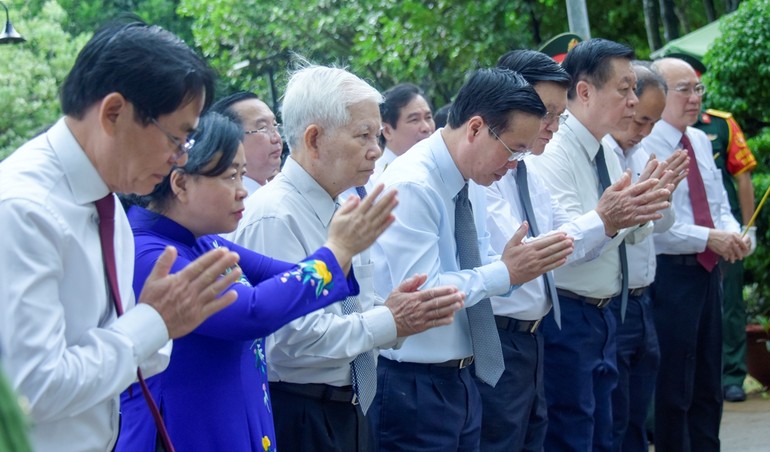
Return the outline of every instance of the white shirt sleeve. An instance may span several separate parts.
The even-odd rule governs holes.
[[[105,308],[99,304],[108,303],[106,293],[90,293],[88,284],[73,290],[71,285],[63,288],[63,280],[79,274],[84,281],[105,279],[100,256],[88,255],[77,256],[83,261],[83,268],[65,268],[64,254],[83,251],[72,240],[74,231],[56,213],[40,204],[26,200],[12,199],[0,204],[0,226],[6,242],[15,246],[0,246],[0,261],[6,264],[0,275],[0,297],[4,305],[0,313],[0,347],[3,352],[3,364],[15,388],[30,400],[32,418],[37,422],[45,422],[77,415],[117,395],[135,379],[137,365],[149,358],[168,341],[165,325],[156,311],[147,305],[128,310],[120,319],[104,318],[105,327],[93,326],[74,340],[65,338],[68,325],[79,316],[86,316]]]

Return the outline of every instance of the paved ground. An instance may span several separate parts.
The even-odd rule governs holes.
[[[725,402],[720,432],[720,436],[723,452],[770,452],[770,396],[767,392],[751,394],[745,402],[737,403]]]
[[[750,394],[745,402],[735,403],[725,402],[720,433],[722,452],[770,452],[770,394],[766,392],[755,392]],[[650,446],[650,452],[654,451],[654,446]]]

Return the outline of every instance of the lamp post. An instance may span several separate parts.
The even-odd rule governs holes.
[[[4,7],[6,14],[6,21],[5,26],[3,30],[0,34],[0,44],[8,44],[21,43],[26,41],[14,28],[11,23],[9,17],[9,11],[7,6],[4,2],[0,1],[0,5]]]

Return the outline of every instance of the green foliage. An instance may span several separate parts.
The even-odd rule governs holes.
[[[732,112],[747,134],[754,135],[762,125],[770,121],[770,0],[743,0],[735,14],[723,19],[720,26],[721,34],[703,58],[709,70],[704,76],[704,82],[709,88],[708,100],[709,106]]]
[[[770,286],[766,277],[770,272],[770,208],[766,203],[757,217],[755,224],[757,228],[757,247],[754,253],[745,259],[744,263],[745,269],[745,282],[747,286],[745,296],[749,321],[754,323],[761,322],[770,314]],[[767,163],[770,158],[770,128],[764,128],[762,133],[748,140],[748,144],[758,158],[760,171],[768,168]],[[752,180],[755,191],[755,197],[759,203],[770,186],[770,174],[762,172],[755,172],[752,176]]]
[[[67,22],[67,13],[54,1],[50,1],[35,11],[20,6],[20,2],[12,2],[9,6],[12,10],[14,27],[27,39],[27,43],[0,46],[0,109],[3,113],[0,117],[0,159],[4,158],[25,141],[56,120],[60,115],[58,96],[58,90],[75,59],[77,53],[90,36],[84,35],[73,37],[61,28],[61,24]]]

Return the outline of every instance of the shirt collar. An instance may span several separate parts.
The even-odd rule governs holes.
[[[661,119],[655,124],[654,129],[655,133],[668,145],[671,150],[678,148],[682,138],[683,133],[665,120]]]
[[[133,206],[128,209],[127,216],[131,227],[135,234],[139,231],[145,230],[166,238],[169,240],[191,247],[196,244],[196,239],[192,232],[187,229],[183,226],[167,217],[160,214],[138,206]]]
[[[437,167],[439,176],[443,182],[443,186],[453,199],[467,182],[464,178],[452,157],[441,134],[441,128],[429,136],[425,141],[429,148]]]
[[[567,111],[568,117],[564,125],[563,126],[575,136],[578,142],[584,149],[590,161],[594,160],[599,148],[600,143],[586,127],[573,115]]]
[[[92,203],[104,197],[109,193],[109,189],[65,122],[64,118],[60,118],[46,133],[48,144],[61,162],[63,171],[68,183],[71,188],[75,202],[81,205]]]
[[[336,200],[331,197],[305,169],[290,156],[286,161],[278,177],[285,178],[298,192],[302,197],[306,199],[318,218],[325,227],[329,226],[332,217],[336,209]]]

